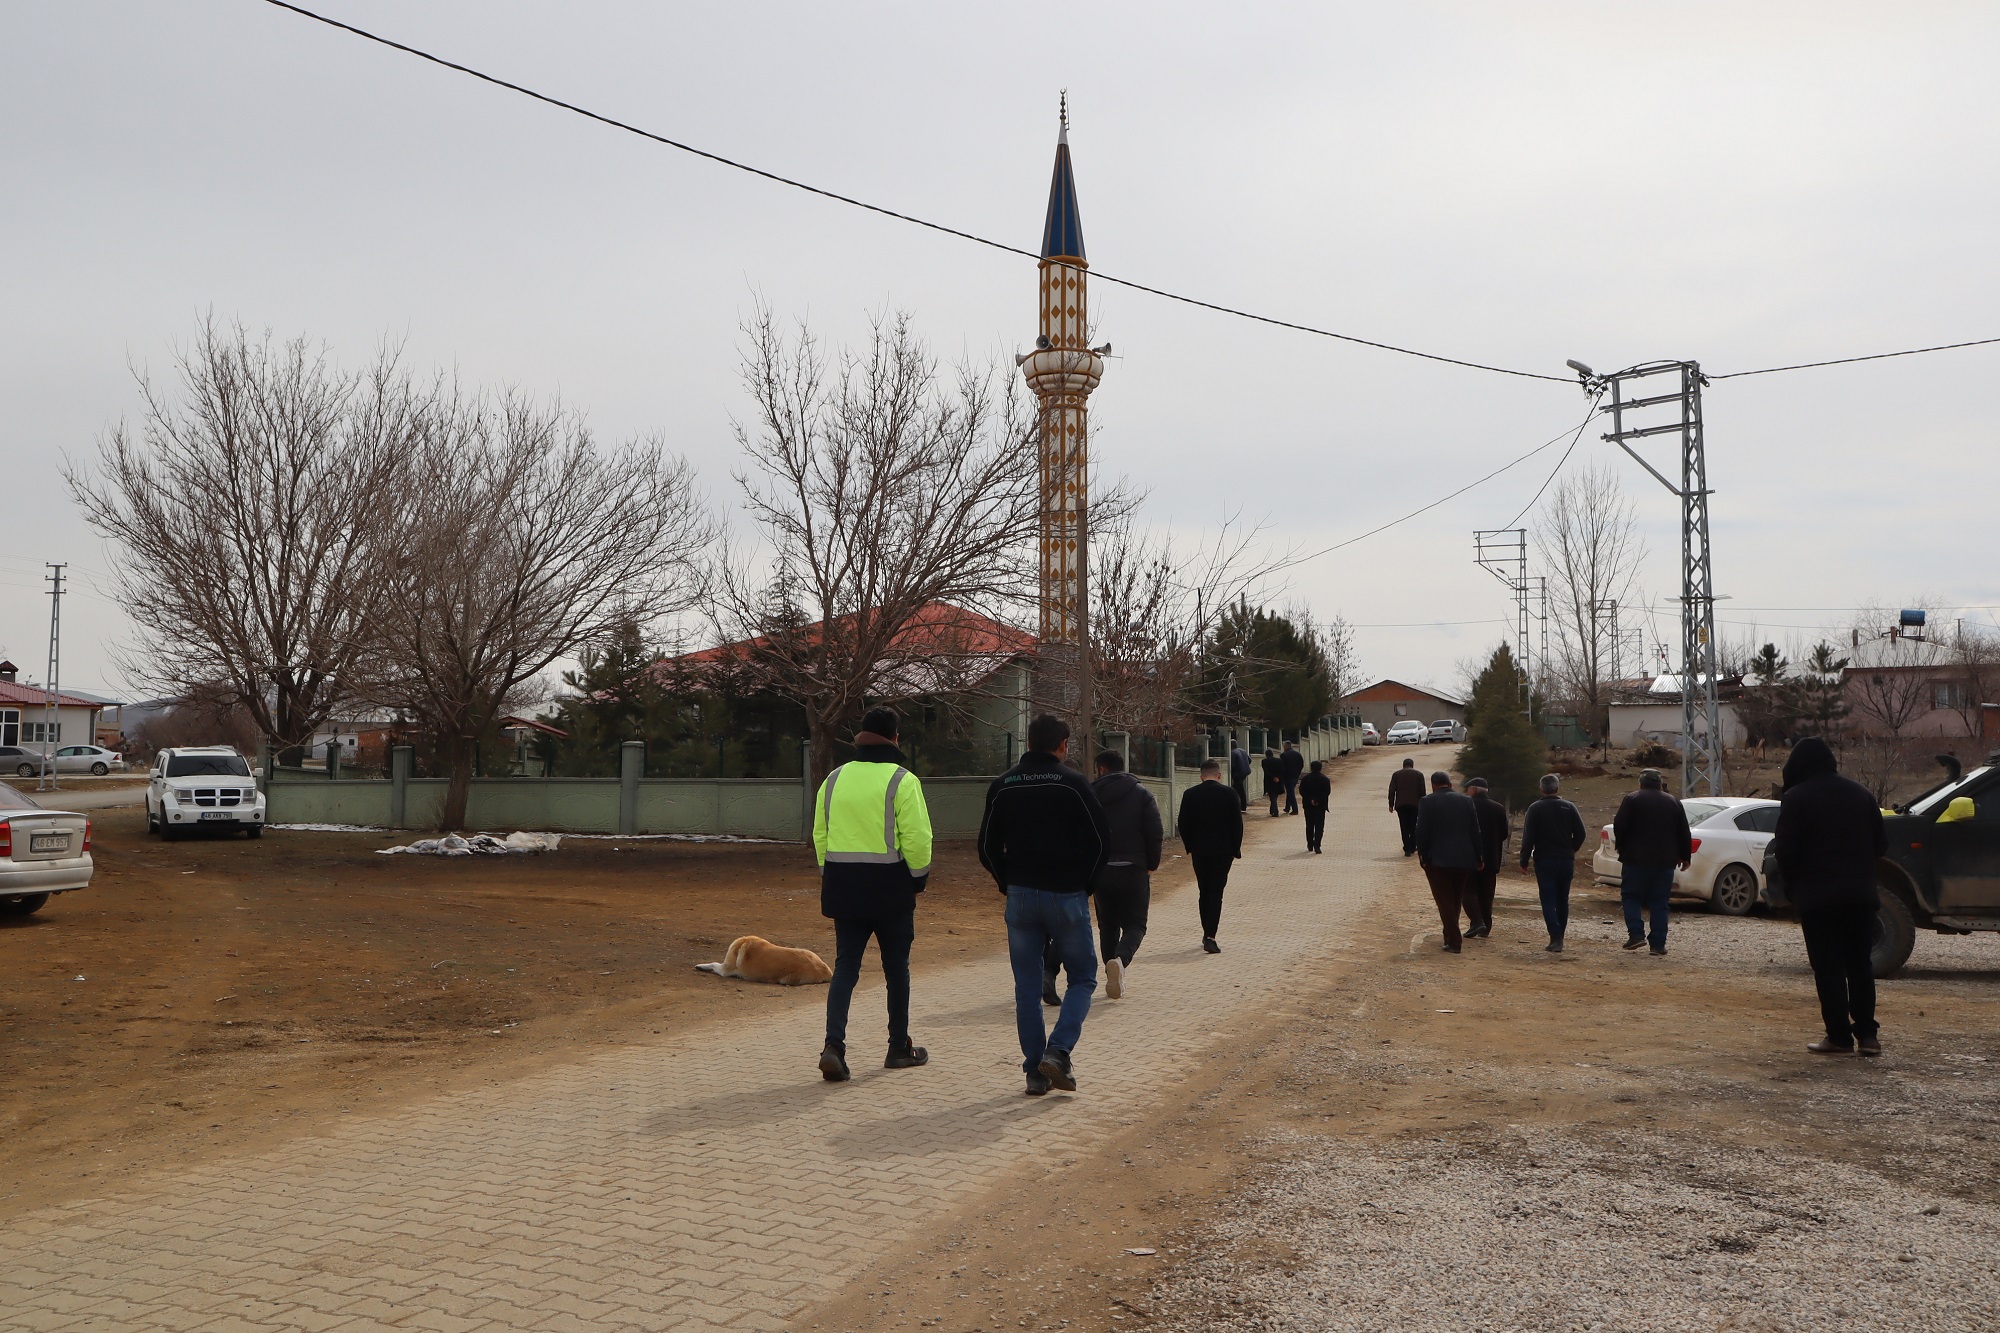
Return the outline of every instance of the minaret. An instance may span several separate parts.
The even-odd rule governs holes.
[[[1093,350],[1085,345],[1089,332],[1086,258],[1068,142],[1065,94],[1039,266],[1040,316],[1036,351],[1020,359],[1026,381],[1039,400],[1040,560],[1040,665],[1035,693],[1037,706],[1068,716],[1076,738],[1072,743],[1086,769],[1093,746],[1089,724],[1093,701],[1085,655],[1088,635],[1088,396],[1099,385],[1109,344]]]

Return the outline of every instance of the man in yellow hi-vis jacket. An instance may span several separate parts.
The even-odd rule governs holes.
[[[932,856],[932,829],[921,785],[895,744],[898,716],[888,707],[870,709],[854,739],[855,759],[829,772],[815,799],[814,844],[822,872],[822,913],[835,922],[837,953],[828,994],[826,1042],[818,1066],[826,1081],[848,1080],[845,1040],[848,1011],[869,939],[877,940],[887,987],[889,1046],[884,1068],[909,1068],[927,1063],[927,1050],[914,1045],[909,1034],[910,964],[916,895],[925,889]]]

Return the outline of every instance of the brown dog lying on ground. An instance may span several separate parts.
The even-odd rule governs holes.
[[[728,946],[723,961],[697,964],[696,969],[711,972],[720,976],[785,985],[823,984],[830,981],[832,969],[816,952],[807,949],[778,946],[758,936],[748,935],[736,939]]]

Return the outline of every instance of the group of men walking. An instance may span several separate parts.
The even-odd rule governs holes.
[[[1103,968],[1107,997],[1117,999],[1149,926],[1150,874],[1160,865],[1164,832],[1156,800],[1113,750],[1094,756],[1094,782],[1067,763],[1071,732],[1061,719],[1045,714],[1029,724],[1026,754],[988,789],[977,846],[981,862],[1004,896],[1018,1035],[1028,1096],[1078,1088],[1072,1060]],[[885,1068],[909,1068],[927,1063],[929,1053],[909,1036],[910,957],[916,896],[925,890],[932,856],[932,831],[920,784],[894,742],[899,722],[892,709],[870,709],[854,739],[855,758],[827,775],[815,799],[814,842],[822,873],[822,913],[834,920],[837,951],[827,1003],[826,1039],[818,1067],[829,1082],[849,1079],[845,1024],[868,941],[878,944],[888,990],[889,1045]],[[1195,871],[1204,951],[1216,954],[1223,898],[1231,867],[1242,854],[1243,808],[1212,759],[1179,805],[1178,831]],[[1044,1002],[1058,1009],[1053,1029],[1045,1022]]]

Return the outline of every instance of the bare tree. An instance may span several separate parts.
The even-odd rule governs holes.
[[[1616,656],[1603,610],[1610,602],[1630,606],[1636,573],[1647,552],[1637,530],[1634,506],[1620,489],[1615,471],[1606,464],[1568,473],[1557,483],[1535,526],[1535,535],[1548,571],[1549,612],[1555,631],[1550,694],[1574,704],[1592,733],[1600,733],[1606,724],[1606,663]]]
[[[1353,627],[1342,615],[1337,613],[1319,627],[1319,637],[1326,664],[1326,671],[1334,700],[1339,704],[1361,686],[1362,680]]]
[[[1263,576],[1250,552],[1258,533],[1227,519],[1212,541],[1191,549],[1177,544],[1171,533],[1153,537],[1140,533],[1128,512],[1093,521],[1091,615],[1095,705],[1100,724],[1135,734],[1192,738],[1204,675],[1205,647],[1221,622]]]
[[[1857,612],[1850,636],[1854,658],[1848,695],[1854,713],[1865,728],[1900,741],[1913,725],[1937,706],[1936,687],[1949,679],[1952,651],[1948,643],[1932,637],[1914,638],[1886,629],[1897,625],[1898,611],[1869,606]],[[1913,603],[1931,613],[1931,608],[1923,601]]]
[[[1954,706],[1959,713],[1968,737],[1977,738],[1983,735],[1984,709],[2000,704],[2000,635],[1976,625],[1968,626],[1961,620],[1956,625],[1949,641],[1949,659],[1957,676]]]
[[[831,766],[837,734],[873,699],[948,694],[964,685],[986,661],[971,613],[1004,618],[1027,607],[1035,586],[1034,539],[1038,515],[1034,414],[1009,374],[996,393],[993,368],[962,365],[948,381],[903,312],[877,321],[865,349],[828,356],[806,326],[789,342],[769,309],[761,306],[746,332],[743,378],[756,408],[755,425],[735,428],[746,462],[735,476],[762,543],[755,557],[726,561],[712,609],[723,635],[741,640],[769,689],[802,705],[818,772]]]
[[[260,733],[280,747],[301,746],[349,694],[362,638],[383,591],[383,496],[397,493],[421,399],[387,349],[364,372],[343,371],[303,338],[280,344],[208,320],[177,357],[178,392],[137,374],[146,414],[137,436],[120,424],[100,444],[94,467],[69,465],[64,478],[90,524],[119,548],[115,595],[138,628],[138,641],[120,655],[127,678],[161,694],[198,696],[246,710]]]
[[[668,457],[657,440],[635,441],[620,449],[600,450],[578,413],[510,394],[496,402],[475,398],[441,401],[426,418],[408,489],[396,508],[402,539],[372,640],[381,672],[373,690],[379,702],[405,710],[429,728],[451,776],[440,824],[447,829],[464,825],[476,744],[527,687],[558,662],[636,622],[642,625],[688,610],[699,598],[706,552],[713,536],[685,461]]]

